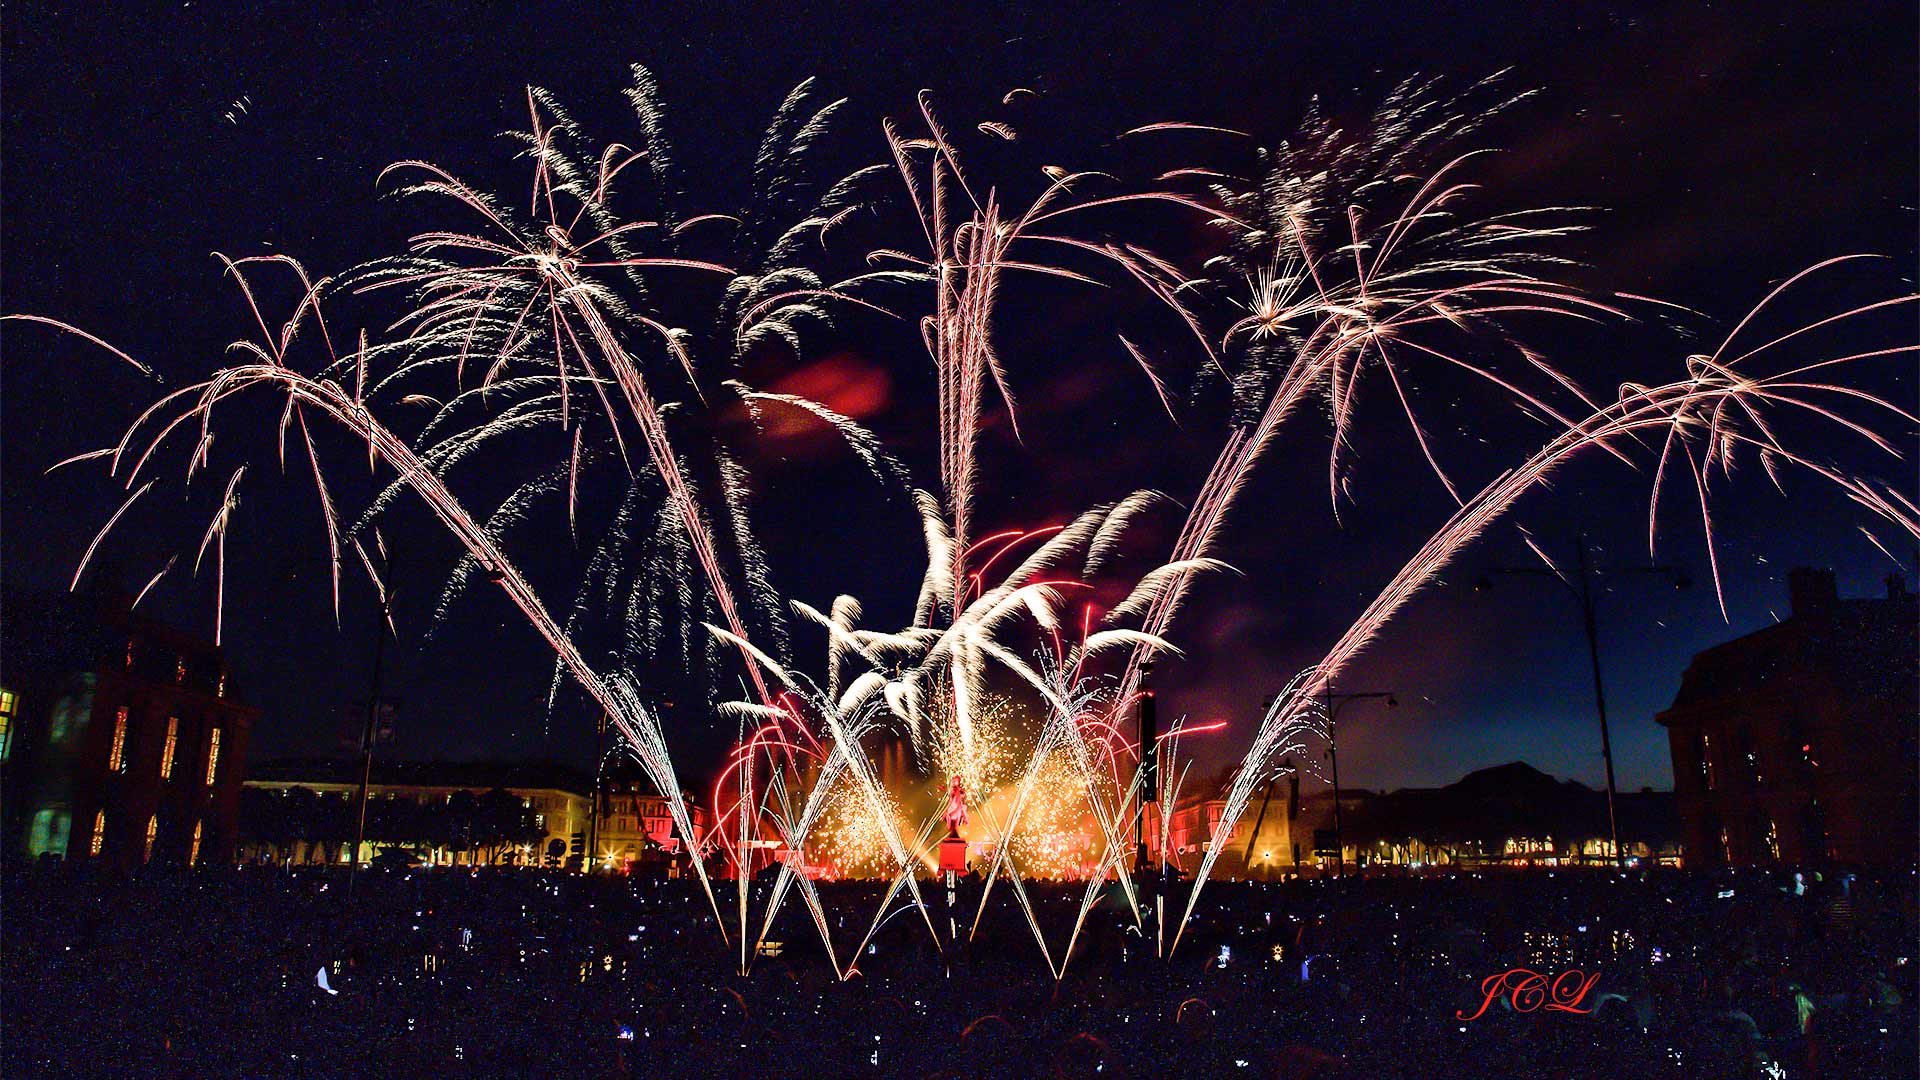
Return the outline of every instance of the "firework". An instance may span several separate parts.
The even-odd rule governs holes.
[[[1467,357],[1461,344],[1501,343],[1529,369],[1591,408],[1592,400],[1508,331],[1504,323],[1523,315],[1589,319],[1622,312],[1543,276],[1566,261],[1546,253],[1545,245],[1582,227],[1570,208],[1548,207],[1477,217],[1460,209],[1475,188],[1459,175],[1474,154],[1449,150],[1487,121],[1530,95],[1499,95],[1497,75],[1456,98],[1443,97],[1433,81],[1409,80],[1387,96],[1371,116],[1365,137],[1349,134],[1312,108],[1295,136],[1260,154],[1257,180],[1241,188],[1215,184],[1211,189],[1228,209],[1228,249],[1193,287],[1224,294],[1234,317],[1211,358],[1229,360],[1237,419],[1191,505],[1171,557],[1177,565],[1209,553],[1240,490],[1283,424],[1317,399],[1331,419],[1328,465],[1329,494],[1338,514],[1348,436],[1363,386],[1384,376],[1432,472],[1457,502],[1457,486],[1439,462],[1402,378],[1405,364],[1436,365],[1491,382],[1515,400],[1561,423],[1570,423],[1539,395]],[[1155,599],[1144,624],[1149,633],[1165,634],[1187,592],[1189,575],[1183,574]],[[1136,650],[1121,686],[1133,693],[1150,650]],[[1422,159],[1445,149],[1455,154],[1436,170],[1421,173]],[[1367,212],[1374,205],[1396,207],[1380,217]]]
[[[1896,459],[1902,456],[1887,438],[1835,408],[1838,401],[1920,426],[1920,418],[1833,378],[1861,362],[1920,351],[1918,344],[1820,358],[1768,374],[1752,372],[1754,359],[1817,329],[1888,307],[1913,305],[1920,296],[1906,295],[1860,306],[1792,330],[1733,357],[1733,344],[1785,289],[1849,257],[1816,264],[1780,285],[1744,318],[1712,354],[1688,357],[1686,378],[1654,387],[1624,385],[1617,401],[1569,427],[1517,468],[1507,471],[1468,500],[1416,553],[1315,667],[1297,678],[1268,711],[1230,789],[1225,810],[1197,874],[1181,924],[1183,929],[1210,871],[1254,787],[1268,777],[1276,759],[1294,749],[1314,699],[1410,598],[1519,499],[1572,459],[1595,449],[1621,454],[1623,447],[1638,448],[1649,435],[1661,445],[1651,483],[1649,527],[1653,536],[1662,486],[1673,461],[1684,461],[1698,507],[1716,590],[1724,614],[1709,495],[1715,483],[1727,480],[1742,454],[1758,457],[1769,479],[1779,488],[1782,468],[1798,467],[1835,486],[1853,502],[1911,538],[1920,539],[1920,510],[1898,491],[1852,476],[1782,443],[1780,433],[1791,418],[1811,418],[1834,425]]]
[[[836,974],[846,977],[903,892],[942,946],[921,889],[942,821],[932,793],[959,777],[988,857],[973,934],[993,897],[1011,892],[1051,973],[1061,976],[1101,886],[1111,878],[1141,919],[1131,863],[1147,812],[1165,837],[1183,789],[1182,738],[1221,726],[1182,722],[1152,746],[1139,746],[1129,718],[1151,658],[1175,655],[1174,621],[1203,574],[1223,572],[1218,539],[1239,493],[1283,426],[1304,414],[1327,418],[1326,485],[1336,517],[1349,493],[1358,418],[1376,397],[1409,428],[1424,463],[1457,507],[1317,663],[1297,676],[1256,727],[1179,920],[1183,929],[1249,796],[1322,731],[1314,700],[1417,591],[1566,462],[1595,450],[1650,464],[1649,544],[1677,484],[1697,507],[1719,590],[1711,498],[1750,459],[1778,486],[1789,471],[1809,472],[1901,535],[1920,536],[1913,498],[1814,456],[1792,430],[1802,421],[1898,456],[1883,427],[1916,418],[1846,381],[1854,367],[1913,351],[1906,345],[1781,364],[1788,346],[1915,298],[1879,300],[1770,337],[1757,332],[1771,295],[1711,354],[1689,357],[1682,379],[1625,385],[1606,404],[1549,364],[1521,335],[1537,319],[1621,320],[1643,298],[1586,294],[1556,280],[1555,241],[1582,226],[1572,207],[1481,214],[1460,142],[1521,98],[1488,81],[1453,99],[1414,81],[1389,94],[1361,136],[1311,112],[1296,136],[1260,153],[1250,180],[1183,163],[1137,191],[1100,172],[1045,169],[1024,203],[962,170],[960,148],[922,95],[913,136],[884,127],[884,163],[816,184],[811,164],[843,103],[818,104],[805,82],[780,105],[754,159],[748,204],[721,215],[685,203],[652,76],[634,69],[637,148],[592,141],[546,91],[527,91],[528,130],[513,134],[533,174],[525,196],[495,196],[421,160],[391,166],[404,194],[451,202],[461,220],[415,234],[404,253],[317,280],[287,256],[222,260],[258,329],[233,345],[234,361],[150,404],[113,445],[66,459],[102,462],[127,494],[80,557],[75,585],[119,522],[148,501],[163,445],[182,452],[184,477],[225,476],[193,559],[214,573],[214,637],[223,633],[230,528],[260,470],[218,460],[214,431],[246,396],[277,407],[280,466],[292,440],[316,489],[338,618],[341,567],[356,560],[382,598],[380,517],[403,495],[420,498],[462,549],[434,616],[477,581],[496,583],[554,652],[554,694],[568,679],[604,710],[668,805],[688,851],[724,854],[737,881],[729,917],[697,856],[693,866],[743,972],[751,965],[753,851],[783,849],[758,938],[797,888]],[[1165,562],[1139,573],[1118,558],[1126,531],[1166,500],[1144,490],[1054,523],[991,532],[979,526],[978,443],[994,397],[1019,435],[1014,389],[992,334],[1001,297],[1024,278],[1136,288],[1194,338],[1194,380],[1225,379],[1235,414]],[[938,483],[910,493],[927,562],[909,626],[862,628],[862,605],[843,595],[822,610],[779,595],[751,522],[751,477],[722,417],[793,409],[830,428],[885,486],[907,490],[908,470],[852,418],[822,403],[745,384],[746,360],[769,349],[804,356],[816,329],[852,334],[844,314],[886,319],[909,288],[931,294],[919,327],[935,372]],[[699,668],[709,700],[733,664],[750,686],[713,709],[738,723],[738,738],[711,790],[713,826],[696,836],[645,672],[673,666]],[[1536,454],[1475,490],[1448,465],[1414,372],[1482,383],[1547,431]],[[1115,204],[1200,214],[1223,235],[1224,253],[1191,272],[1134,243],[1072,236],[1065,227]],[[561,515],[584,560],[567,605],[551,611],[508,555],[516,530]],[[842,274],[829,238],[887,198],[894,181],[921,250],[882,247]],[[807,864],[890,883],[857,945],[838,941]],[[342,512],[316,429],[332,426],[359,444],[386,485],[358,514]],[[487,512],[455,494],[463,468],[507,452],[542,467]],[[1064,950],[1045,940],[1024,882],[1038,877],[1088,882]],[[341,295],[401,309],[372,320],[389,331],[335,338]],[[264,268],[291,274],[299,292],[285,321],[270,321],[253,281]],[[826,635],[817,678],[791,660],[795,629]],[[1119,338],[1171,413],[1175,387],[1130,339]],[[1245,137],[1212,125],[1157,123],[1127,133]],[[104,341],[43,316],[11,316],[76,332],[149,376],[152,371]],[[1019,138],[1011,125],[986,119],[975,130],[998,143]],[[882,747],[911,752],[912,768],[879,769]],[[1093,585],[1118,582],[1127,595],[1102,611]],[[1141,758],[1156,755],[1160,789],[1143,792]]]
[[[830,792],[815,831],[817,838],[809,857],[822,863],[834,877],[887,878],[898,870],[891,857],[893,845],[905,830],[906,814],[890,791],[884,791],[877,810],[850,779],[842,779]]]
[[[805,853],[825,820],[828,850],[845,847],[850,861],[870,873],[883,846],[892,883],[868,930],[870,937],[902,887],[921,905],[917,876],[930,865],[938,813],[928,813],[915,830],[876,780],[866,742],[876,732],[880,708],[911,733],[921,761],[936,777],[957,776],[982,809],[993,854],[989,882],[1006,874],[1044,956],[1048,952],[1022,882],[1029,870],[1050,877],[1102,875],[1111,861],[1092,859],[1084,823],[1091,815],[1109,853],[1121,849],[1112,797],[1102,786],[1108,772],[1120,784],[1111,736],[1095,737],[1106,750],[1104,763],[1079,728],[1101,693],[1101,682],[1087,667],[1089,659],[1141,643],[1137,630],[1092,630],[1094,611],[1083,607],[1079,639],[1065,638],[1059,608],[1079,580],[1061,575],[1072,565],[1091,571],[1109,557],[1119,532],[1147,500],[1144,494],[1087,512],[1068,525],[1001,536],[999,554],[1024,541],[1036,544],[996,585],[985,584],[998,556],[986,558],[955,598],[962,605],[951,629],[939,632],[921,626],[886,634],[856,628],[861,606],[850,597],[838,597],[827,614],[797,601],[795,611],[827,632],[826,686],[821,686],[717,626],[708,629],[746,654],[787,691],[777,707],[737,700],[723,709],[772,723],[741,742],[727,773],[741,777],[736,798],[722,805],[726,776],[715,786],[716,836],[725,839],[736,824],[741,852],[763,816],[790,851]],[[989,660],[1007,667],[1043,696],[1038,731],[1009,700],[986,691],[985,670]],[[927,580],[935,582],[946,569],[944,533],[932,498],[921,497],[929,537]],[[1052,643],[1028,664],[1009,643],[1024,624]],[[826,755],[813,768],[797,769],[793,752],[806,749],[779,734],[785,722]],[[1163,568],[1145,575],[1119,610],[1139,607],[1172,576]],[[781,866],[763,924],[763,937],[796,875],[790,861]],[[766,798],[755,797],[751,781],[756,753],[777,745],[786,756],[767,755]],[[1019,830],[1030,804],[1039,814]],[[798,878],[811,904],[810,883]],[[814,914],[825,939],[824,915]]]

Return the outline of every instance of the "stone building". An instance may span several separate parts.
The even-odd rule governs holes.
[[[1790,572],[1791,615],[1780,622],[1696,655],[1672,704],[1656,718],[1666,727],[1689,862],[1695,865],[1850,862],[1912,867],[1916,856],[1916,679],[1920,679],[1920,642],[1915,599],[1898,575],[1889,578],[1884,598],[1841,599],[1832,571],[1801,568]]]
[[[652,784],[636,776],[615,775],[604,782],[601,797],[601,816],[597,824],[593,844],[596,869],[619,870],[657,859],[667,859],[682,853],[685,849],[668,808],[668,800],[654,792]],[[687,809],[695,832],[705,836],[708,819],[706,809],[696,798],[687,797]]]
[[[533,865],[579,864],[590,825],[589,777],[556,765],[505,763],[384,762],[375,757],[368,786],[367,841],[359,856],[364,863],[388,848],[414,853],[435,865],[459,865],[478,863]],[[353,815],[364,765],[356,758],[272,762],[258,765],[248,779],[247,853],[258,857],[302,863],[345,862],[359,827]],[[518,806],[496,807],[493,803],[506,796]]]
[[[1333,873],[1342,865],[1351,872],[1390,868],[1611,865],[1605,793],[1570,780],[1557,780],[1520,761],[1477,770],[1442,788],[1405,788],[1386,792],[1342,788],[1340,830],[1336,837],[1331,790],[1322,784],[1303,794],[1298,775],[1281,777],[1254,792],[1216,863],[1216,873],[1262,880]],[[1620,794],[1616,800],[1623,855],[1635,864],[1679,862],[1672,792],[1648,790]],[[1173,859],[1185,871],[1192,871],[1219,826],[1225,803],[1217,797],[1184,805],[1170,821]]]
[[[227,667],[221,649],[202,639],[132,611],[124,595],[104,593],[88,598],[9,596],[0,744],[0,785],[4,790],[7,854],[28,857],[94,858],[128,869],[156,860],[188,865],[229,858],[236,837],[239,794],[256,709],[232,701]]]

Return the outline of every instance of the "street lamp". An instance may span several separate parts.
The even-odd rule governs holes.
[[[364,843],[373,751],[379,734],[379,716],[385,644],[392,626],[393,573],[394,553],[376,535],[376,542],[383,559],[383,571],[378,584],[379,607],[368,710],[362,736],[362,773],[358,795],[358,810],[355,844],[349,871],[347,894],[350,901],[354,895],[354,886],[359,858]]]
[[[1356,701],[1383,699],[1388,708],[1398,707],[1397,697],[1390,691],[1374,691],[1343,693],[1333,693],[1331,679],[1323,686],[1322,703],[1328,718],[1328,752],[1333,790],[1334,834],[1337,876],[1344,877],[1344,851],[1337,751],[1337,716],[1340,709]]]
[[[1160,954],[1164,923],[1164,900],[1161,879],[1165,869],[1166,835],[1159,836],[1159,866],[1154,865],[1149,844],[1150,814],[1158,811],[1158,735],[1156,703],[1153,690],[1147,684],[1151,677],[1152,663],[1141,664],[1140,688],[1136,702],[1136,733],[1140,748],[1136,782],[1139,786],[1139,803],[1141,816],[1134,872],[1147,883],[1147,901],[1155,921],[1156,956]]]
[[[1618,840],[1615,774],[1596,629],[1596,600],[1592,584],[1594,578],[1611,575],[1654,574],[1667,576],[1677,590],[1691,587],[1691,578],[1683,569],[1665,565],[1628,566],[1593,566],[1589,565],[1586,538],[1583,533],[1578,538],[1576,563],[1572,568],[1552,564],[1536,567],[1492,567],[1488,574],[1548,576],[1561,583],[1580,606],[1589,652],[1605,769],[1609,838],[1616,863],[1624,865],[1624,855]],[[1491,591],[1492,577],[1483,576],[1474,584],[1477,592]],[[1578,577],[1577,587],[1569,578],[1576,573]]]
[[[357,807],[354,845],[349,861],[346,897],[350,904],[354,898],[358,864],[365,839],[373,751],[382,734],[380,715],[385,650],[388,637],[395,634],[393,621],[394,553],[376,529],[372,534],[375,548],[381,558],[382,568],[375,580],[378,605],[368,704],[358,748],[362,756],[362,769],[355,800]],[[319,560],[290,555],[283,564],[286,581],[294,581],[299,565],[315,563]]]

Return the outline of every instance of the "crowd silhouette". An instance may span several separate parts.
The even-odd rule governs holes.
[[[123,877],[85,863],[9,866],[5,876],[4,1069],[7,1076],[888,1077],[1878,1077],[1910,1074],[1915,1058],[1915,876],[1842,871],[1537,870],[1211,885],[1172,961],[1157,960],[1116,888],[1102,898],[1056,981],[1010,891],[996,891],[972,943],[940,953],[928,926],[947,927],[943,889],[928,887],[925,917],[901,894],[867,948],[849,957],[871,922],[883,886],[862,882],[820,883],[839,962],[854,973],[838,981],[804,905],[793,894],[743,977],[736,926],[726,942],[694,880],[494,868],[364,869],[351,883],[342,869],[160,869]],[[1058,964],[1083,887],[1027,883],[1036,917]],[[1499,977],[1517,969],[1592,983],[1568,1011]],[[963,878],[956,918],[964,936],[981,882]],[[757,913],[773,880],[752,881]],[[721,881],[723,909],[733,911],[733,882]]]

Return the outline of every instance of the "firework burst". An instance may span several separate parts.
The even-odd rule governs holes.
[[[1182,930],[1249,796],[1318,732],[1317,695],[1458,553],[1574,459],[1598,451],[1647,467],[1650,545],[1677,494],[1696,509],[1720,589],[1711,504],[1749,461],[1780,489],[1797,473],[1853,501],[1881,531],[1920,538],[1920,509],[1906,490],[1859,476],[1808,448],[1848,439],[1899,459],[1917,420],[1851,381],[1860,367],[1909,355],[1916,346],[1819,351],[1823,334],[1914,303],[1902,294],[1767,334],[1776,289],[1712,353],[1689,356],[1675,379],[1591,394],[1550,364],[1524,333],[1541,320],[1619,321],[1643,298],[1589,294],[1560,282],[1556,244],[1584,220],[1572,207],[1480,212],[1467,137],[1523,98],[1491,80],[1453,98],[1418,80],[1394,90],[1360,131],[1311,113],[1293,136],[1255,154],[1250,177],[1183,163],[1137,191],[1098,171],[1044,170],[1023,202],[963,171],[961,149],[922,95],[912,136],[886,125],[883,162],[819,183],[811,177],[842,102],[819,103],[805,82],[779,106],[753,160],[748,204],[720,215],[686,203],[654,80],[636,67],[629,95],[639,127],[635,146],[592,140],[549,93],[528,89],[526,130],[512,134],[532,176],[525,195],[496,196],[422,160],[391,166],[401,194],[451,205],[456,220],[422,229],[401,253],[317,280],[287,256],[222,260],[253,323],[209,376],[164,392],[111,444],[60,463],[101,462],[126,494],[79,560],[75,585],[119,522],[151,502],[163,446],[178,454],[186,486],[205,471],[217,493],[193,561],[215,575],[214,634],[223,632],[232,522],[264,470],[223,460],[215,435],[243,398],[269,406],[281,471],[291,442],[313,483],[339,616],[341,568],[357,565],[384,599],[382,515],[405,495],[421,500],[461,549],[435,615],[479,581],[498,586],[555,654],[555,692],[568,679],[606,713],[662,795],[689,851],[720,853],[738,879],[729,918],[700,858],[692,864],[743,971],[751,964],[753,852],[782,853],[758,937],[797,889],[836,973],[846,978],[903,891],[941,944],[920,888],[942,820],[924,795],[959,777],[988,857],[974,933],[1001,882],[1019,905],[1050,972],[1062,974],[1101,885],[1111,878],[1141,917],[1130,861],[1147,812],[1164,837],[1182,790],[1181,738],[1220,726],[1183,723],[1149,747],[1130,724],[1148,662],[1174,656],[1174,619],[1203,574],[1218,572],[1221,530],[1250,475],[1289,420],[1326,420],[1326,491],[1335,516],[1350,496],[1361,411],[1380,398],[1455,507],[1353,623],[1259,720],[1182,910]],[[1121,538],[1164,499],[1144,490],[1053,524],[991,532],[979,527],[978,448],[993,397],[1020,436],[1014,384],[993,336],[1002,296],[1026,279],[1136,289],[1194,339],[1193,384],[1223,381],[1234,415],[1164,564],[1123,568]],[[883,320],[910,289],[931,297],[917,323],[934,371],[938,483],[910,494],[927,563],[909,626],[864,629],[861,604],[843,595],[822,610],[780,595],[751,522],[752,477],[736,435],[787,409],[830,427],[884,485],[906,491],[908,470],[853,418],[815,401],[746,384],[750,358],[807,355],[820,335],[857,335],[848,313]],[[1546,432],[1536,453],[1475,488],[1446,457],[1424,387],[1443,377],[1485,386]],[[696,836],[649,678],[675,665],[700,668],[707,701],[740,732],[711,791],[714,825]],[[1125,240],[1086,240],[1066,228],[1115,205],[1200,215],[1221,234],[1220,255],[1191,271]],[[534,521],[565,530],[581,556],[567,604],[550,610],[508,551]],[[835,941],[810,865],[891,882],[857,945]],[[832,236],[888,198],[903,206],[917,239],[836,273]],[[1072,935],[1059,951],[1042,934],[1025,882],[1033,877],[1087,879]],[[504,458],[534,463],[533,475],[486,511],[458,493],[468,471]],[[384,485],[357,514],[343,511],[332,428]],[[386,311],[349,338],[328,325],[346,299]],[[278,321],[257,286],[268,269],[294,283],[290,314]],[[790,659],[795,630],[826,635],[817,678]],[[1248,138],[1210,125],[1158,123],[1127,134]],[[1121,337],[1170,413],[1178,406],[1162,369]],[[98,338],[44,316],[8,315],[78,334],[149,376],[152,370]],[[875,755],[904,745],[913,766],[885,774]],[[1014,127],[988,119],[975,130],[999,144],[1019,138]],[[739,700],[716,701],[724,672],[749,682]],[[1142,759],[1159,763],[1159,790],[1142,791]]]

